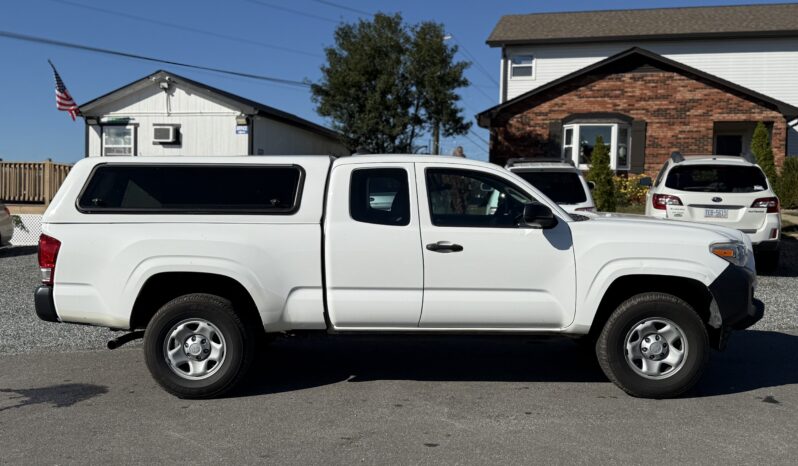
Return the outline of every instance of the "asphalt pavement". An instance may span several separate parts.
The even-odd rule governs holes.
[[[735,333],[726,352],[713,352],[708,371],[694,390],[677,400],[642,400],[629,397],[607,381],[595,363],[570,342],[561,339],[541,340],[519,337],[297,337],[280,339],[262,352],[248,383],[224,399],[201,401],[178,400],[159,389],[146,370],[140,348],[134,346],[112,351],[101,349],[114,333],[103,329],[39,322],[33,313],[31,293],[36,281],[35,254],[21,249],[0,252],[0,464],[58,464],[215,462],[312,464],[377,463],[427,464],[632,463],[664,462],[753,464],[796,464],[798,458],[798,328],[795,294],[798,289],[798,273],[793,268],[797,243],[788,243],[787,264],[772,276],[760,277],[757,296],[767,304],[766,317],[752,330]]]

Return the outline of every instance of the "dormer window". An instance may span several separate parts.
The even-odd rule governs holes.
[[[527,79],[534,78],[534,57],[531,55],[516,55],[511,57],[510,58],[510,74],[511,78],[525,78]]]

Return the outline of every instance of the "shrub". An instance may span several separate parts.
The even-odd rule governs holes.
[[[617,203],[618,206],[628,206],[638,204],[644,204],[649,187],[639,185],[640,180],[649,175],[641,174],[630,174],[624,177],[620,176],[614,176],[614,181]]]
[[[587,175],[588,180],[592,181],[596,184],[593,193],[593,197],[598,211],[611,212],[616,210],[616,194],[613,179],[613,173],[610,167],[609,148],[604,142],[602,136],[597,136],[591,159],[591,165]]]
[[[798,208],[798,157],[787,157],[784,163],[781,176],[776,186],[777,191],[782,207],[787,208]]]
[[[771,185],[778,185],[777,174],[770,139],[769,132],[763,122],[758,122],[753,135],[751,143],[751,150],[755,158],[756,163],[759,165],[767,177]]]

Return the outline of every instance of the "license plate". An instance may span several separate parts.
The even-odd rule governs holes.
[[[726,209],[705,209],[705,218],[728,218],[728,210]]]

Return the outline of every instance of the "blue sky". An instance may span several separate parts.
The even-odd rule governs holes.
[[[331,45],[337,21],[355,21],[362,15],[313,0],[139,0],[135,2],[119,2],[80,0],[30,0],[5,3],[0,11],[0,30],[32,35],[170,60],[295,80],[318,80],[325,46]],[[73,162],[84,156],[83,120],[72,122],[68,115],[55,109],[53,78],[46,59],[54,61],[74,99],[80,104],[162,68],[281,109],[322,124],[328,123],[316,114],[307,90],[253,80],[38,44],[0,38],[0,158],[9,161],[39,161],[49,157],[56,161]],[[459,58],[477,61],[467,73],[473,85],[461,92],[465,114],[472,121],[474,114],[498,103],[499,50],[488,47],[484,41],[502,14],[629,8],[629,1],[586,1],[582,0],[536,1],[409,0],[390,2],[358,0],[332,0],[336,3],[360,11],[401,12],[408,23],[430,20],[444,23],[449,34],[466,49]],[[474,135],[443,140],[443,150],[449,152],[456,145],[463,145],[469,157],[487,160],[487,132],[474,124]],[[764,3],[751,0],[693,1],[672,0],[668,1],[642,1],[632,4],[637,8]],[[103,13],[91,6],[207,32],[199,33]],[[280,51],[269,46],[292,49],[297,52]],[[230,36],[240,40],[225,39],[217,35]]]

